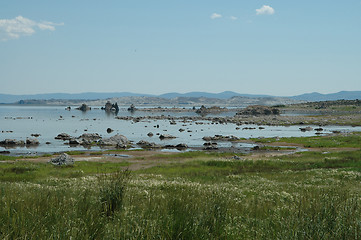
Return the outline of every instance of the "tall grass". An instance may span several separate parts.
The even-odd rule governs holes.
[[[100,201],[102,205],[104,213],[108,216],[112,216],[116,211],[120,211],[122,207],[124,195],[127,187],[130,176],[130,172],[127,168],[126,170],[119,170],[114,173],[102,174],[99,175],[98,178],[100,190]]]
[[[27,165],[23,163],[4,165],[0,187],[0,239],[361,239],[361,194],[360,151],[324,154],[320,153],[308,153],[266,160],[246,161],[210,156],[209,160],[197,159],[136,172],[109,169],[97,175],[80,175],[76,177],[60,177],[51,171],[78,171],[89,166],[80,164],[68,169],[54,168],[49,169],[40,164]],[[7,181],[6,176],[14,174],[22,177],[39,170],[50,171],[45,177],[28,179],[24,181]]]

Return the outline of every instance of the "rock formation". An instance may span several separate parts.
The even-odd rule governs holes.
[[[216,135],[212,137],[210,136],[205,136],[202,138],[203,140],[208,142],[211,141],[235,141],[239,140],[239,138],[235,136],[231,135],[227,136],[220,135]]]
[[[65,140],[63,141],[67,140],[70,140],[72,138],[69,134],[65,133],[61,133],[59,134],[54,138],[60,140]]]
[[[0,141],[0,146],[24,146],[25,144],[26,143],[22,140],[8,139],[4,139],[6,140]]]
[[[110,146],[118,148],[125,148],[129,147],[130,143],[128,139],[124,136],[120,134],[118,134],[108,138],[99,140],[98,143],[101,146]]]
[[[131,104],[131,105],[127,110],[131,112],[134,112],[136,109],[134,105],[135,104]]]
[[[107,112],[114,112],[118,113],[119,112],[119,108],[117,103],[112,104],[110,101],[106,101],[108,102],[104,105],[106,106],[101,108]]]
[[[137,142],[137,145],[143,148],[162,148],[162,146],[157,144],[153,142],[143,141],[145,140],[139,140],[141,141]]]
[[[204,116],[210,113],[217,113],[227,111],[229,110],[226,108],[222,108],[217,106],[213,106],[209,108],[208,108],[203,105],[198,109],[197,108],[196,113],[201,115]]]
[[[74,159],[67,154],[66,153],[62,153],[60,156],[53,158],[48,162],[51,163],[51,164],[60,166],[65,165],[73,165],[74,163]]]
[[[276,108],[272,107],[257,105],[251,105],[253,106],[248,106],[248,107],[238,112],[236,115],[278,115],[280,114],[280,110]]]
[[[85,104],[83,104],[79,107],[75,109],[80,110],[84,112],[92,109],[90,108],[92,107],[90,107]]]
[[[177,138],[175,136],[168,134],[162,134],[158,137],[162,140],[164,139],[168,139]]]
[[[38,139],[34,138],[33,139],[31,138],[27,138],[26,141],[26,145],[29,146],[35,146],[40,144]]]

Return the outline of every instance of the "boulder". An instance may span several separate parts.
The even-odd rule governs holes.
[[[178,144],[174,147],[177,149],[184,149],[188,148],[188,145],[183,143],[179,143],[181,144]]]
[[[302,132],[311,131],[314,129],[311,127],[306,127],[304,128],[299,128]]]
[[[127,110],[131,112],[134,112],[136,109],[134,105],[135,104],[131,104],[131,105]]]
[[[108,102],[104,105],[106,106],[101,108],[107,112],[114,112],[118,113],[119,112],[119,108],[117,103],[113,104],[109,101],[106,101]]]
[[[83,141],[87,140],[85,141],[96,141],[102,138],[101,137],[98,133],[86,133],[82,134],[82,135],[78,137],[78,139],[82,139]]]
[[[204,136],[202,139],[205,141],[211,141],[212,139],[212,137],[210,136]]]
[[[99,140],[98,143],[101,146],[111,146],[119,148],[127,148],[130,143],[128,139],[125,136],[118,134],[108,138]]]
[[[111,111],[112,105],[110,101],[106,101],[108,102],[105,104],[104,110],[107,111]]]
[[[60,166],[63,165],[73,165],[74,163],[74,159],[67,154],[66,153],[62,153],[60,156],[53,158],[49,161],[51,164]]]
[[[211,141],[235,141],[239,140],[239,138],[235,136],[231,135],[224,136],[222,135],[216,135],[212,137],[210,136],[206,136],[202,138],[203,140],[208,142]]]
[[[214,142],[207,142],[202,145],[206,146],[217,146],[218,144]]]
[[[179,143],[181,144],[173,145],[166,145],[163,147],[169,149],[173,149],[182,150],[188,148],[188,145],[187,145],[183,143]]]
[[[8,139],[4,139],[6,140],[0,141],[0,145],[5,146],[21,146],[25,145],[25,142],[22,140]]]
[[[257,145],[253,147],[252,150],[256,151],[260,150],[260,146]]]
[[[84,112],[92,109],[90,108],[92,107],[90,107],[85,104],[83,104],[79,107],[75,109],[80,110]]]
[[[196,113],[204,116],[209,113],[216,113],[220,112],[227,111],[227,108],[222,108],[217,106],[213,106],[208,108],[203,105],[197,110],[196,109]]]
[[[27,138],[26,141],[26,145],[32,146],[39,145],[40,144],[38,139],[33,138],[35,139]]]
[[[164,139],[168,139],[177,138],[175,136],[168,134],[162,134],[158,137],[162,140]]]
[[[116,103],[112,105],[112,111],[115,111],[117,114],[119,111],[119,107],[117,103]]]
[[[69,140],[69,144],[72,145],[79,145],[83,143],[78,139],[75,139],[73,138]]]
[[[61,133],[59,134],[54,138],[60,140],[65,140],[63,141],[67,140],[70,140],[72,138],[69,134],[65,133]]]
[[[90,140],[82,139],[80,142],[81,145],[83,145],[87,146],[96,144],[98,142]]]
[[[207,146],[202,149],[204,150],[218,150],[218,149],[217,145],[209,145],[211,146]]]
[[[257,128],[253,127],[246,127],[242,128],[242,130],[255,130]]]
[[[163,146],[153,143],[155,142],[150,142],[142,140],[141,139],[138,143],[137,141],[137,145],[143,148],[160,148]]]
[[[197,108],[196,113],[200,114],[203,113],[207,113],[207,108],[203,105],[198,109]]]

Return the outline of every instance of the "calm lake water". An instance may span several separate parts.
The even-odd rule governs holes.
[[[63,141],[53,139],[60,133],[67,133],[74,137],[78,137],[84,133],[98,133],[104,138],[112,136],[116,134],[122,134],[135,143],[140,140],[144,140],[164,145],[169,144],[175,145],[181,143],[185,143],[191,147],[202,147],[204,142],[201,137],[208,136],[213,136],[217,134],[224,135],[232,135],[243,138],[260,137],[290,137],[311,136],[315,136],[315,131],[303,132],[299,130],[299,126],[292,126],[288,127],[280,126],[262,126],[266,129],[259,130],[259,126],[249,125],[242,125],[238,131],[235,124],[212,124],[206,121],[198,121],[204,124],[198,124],[191,122],[184,123],[177,120],[175,125],[171,125],[169,120],[146,120],[135,123],[132,121],[128,121],[116,119],[113,113],[108,114],[104,111],[93,107],[91,111],[83,112],[76,110],[67,111],[64,106],[0,106],[0,140],[9,139],[25,140],[31,138],[31,134],[42,134],[38,138],[40,145],[34,148],[20,147],[9,149],[0,146],[0,151],[8,150],[13,154],[37,154],[59,152],[73,150],[84,150],[83,146],[73,147],[65,145]],[[126,108],[121,108],[117,116],[152,116],[161,115],[178,117],[187,116],[198,116],[193,112],[147,112],[137,111],[133,114],[128,112]],[[345,131],[361,131],[361,127],[335,126],[326,126],[324,133],[329,133],[334,130]],[[253,145],[242,143],[219,142],[217,146],[222,147],[249,148]],[[161,141],[156,133],[163,134],[171,134],[178,138]],[[234,116],[236,112],[225,112],[216,116]],[[258,129],[253,130],[241,130],[245,127],[255,127]],[[114,131],[108,135],[107,128],[112,128]],[[146,135],[150,132],[154,133],[153,138]],[[91,150],[99,150],[99,147],[92,147]],[[179,132],[180,127],[186,130],[182,132]],[[154,127],[159,124],[159,128]],[[51,142],[51,144],[46,144],[46,142]]]

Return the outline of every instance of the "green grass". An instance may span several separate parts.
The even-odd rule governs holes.
[[[14,156],[0,155],[0,161],[14,161],[20,159],[27,159],[31,158],[32,159],[44,157],[50,157],[54,155],[51,154],[41,154],[43,155],[35,156]]]
[[[275,139],[277,138],[273,138],[251,139],[257,143],[264,143],[283,142],[290,143],[301,144],[305,147],[312,148],[361,148],[361,132],[353,132],[355,133],[341,134],[334,136],[327,136],[305,137],[294,137]]]
[[[46,163],[38,163],[22,161],[15,161],[17,162],[1,163],[0,166],[0,181],[9,181],[14,182],[23,181],[32,181],[30,182],[41,181],[49,177],[62,178],[74,178],[81,177],[94,174],[114,172],[122,168],[129,166],[129,162],[120,162],[116,163],[110,162],[76,162],[71,166],[54,166],[50,164]]]
[[[343,169],[361,172],[361,150],[357,151],[352,151],[332,153],[325,154],[320,152],[305,152],[294,154],[291,159],[289,155],[280,156],[265,160],[226,160],[222,159],[204,160],[196,160],[189,162],[169,164],[171,165],[158,166],[150,169],[141,170],[141,173],[154,174],[161,174],[170,178],[181,177],[202,182],[214,180],[217,181],[221,181],[225,177],[236,174],[263,173],[281,173],[288,170],[291,171],[303,171],[317,169]]]
[[[72,167],[57,167],[49,164],[20,161],[13,161],[0,164],[0,232],[0,239],[250,239],[361,239],[361,150],[331,152],[307,152],[249,160],[244,156],[237,161],[231,157],[235,154],[221,153],[189,152],[177,154],[151,156],[152,161],[159,158],[163,164],[158,166],[133,172],[119,170],[129,165],[128,162],[113,163],[77,162]],[[333,139],[342,143],[341,146],[348,146],[350,138],[343,139],[338,136]]]
[[[17,159],[18,159],[18,157],[12,156],[0,155],[0,161],[13,161]]]
[[[297,148],[293,147],[286,147],[270,146],[262,146],[258,149],[260,150],[267,151],[274,151],[289,150],[294,150]]]
[[[204,158],[208,158],[213,157],[211,158],[224,157],[236,155],[234,153],[230,153],[214,152],[194,151],[187,151],[189,152],[185,152],[168,155],[160,154],[155,155],[156,158],[161,159],[167,159],[171,160],[180,159],[187,159]]]

